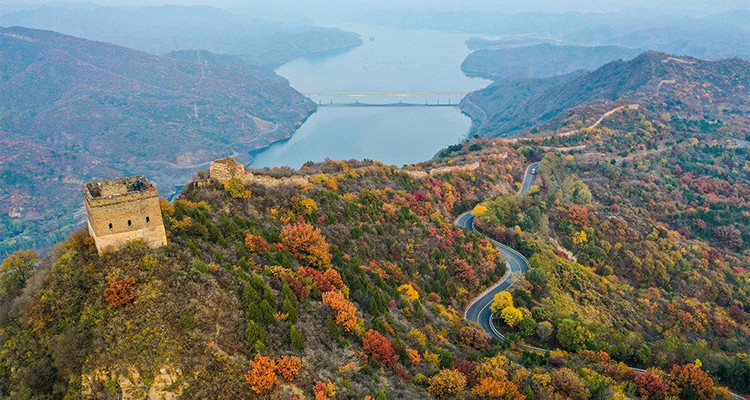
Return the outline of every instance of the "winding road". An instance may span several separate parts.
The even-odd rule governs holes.
[[[511,248],[490,238],[486,238],[498,249],[501,256],[506,262],[508,268],[502,278],[492,286],[476,297],[467,307],[464,314],[464,318],[477,323],[491,337],[501,341],[505,339],[504,335],[499,332],[492,322],[494,315],[490,308],[496,294],[511,287],[522,278],[529,268],[528,260],[518,252]],[[538,162],[527,165],[518,195],[523,196],[530,189],[537,175]],[[471,232],[482,233],[473,228],[474,216],[468,210],[457,217],[454,224]],[[519,347],[538,352],[547,353],[548,349],[525,345]],[[736,400],[742,400],[746,397],[730,391],[731,396]],[[645,372],[643,368],[629,367],[634,371]]]
[[[506,290],[522,278],[529,268],[528,262],[525,257],[510,247],[488,238],[493,245],[497,248],[502,258],[506,261],[507,269],[505,274],[497,283],[475,298],[466,309],[464,317],[479,324],[489,335],[498,340],[503,340],[504,336],[498,331],[492,323],[493,314],[490,309],[494,296],[499,292]],[[519,195],[524,195],[532,185],[536,177],[538,162],[529,165],[525,171],[522,184],[519,190]],[[474,217],[470,212],[465,212],[455,220],[454,224],[472,232],[477,232],[473,227]]]

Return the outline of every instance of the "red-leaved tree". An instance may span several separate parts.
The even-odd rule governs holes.
[[[385,337],[377,331],[370,329],[365,335],[363,342],[364,351],[368,355],[381,363],[389,367],[393,367],[395,364],[398,358],[394,353],[390,340]]]
[[[108,279],[109,287],[104,292],[105,299],[111,306],[118,306],[126,304],[135,298],[134,288],[135,280],[134,278],[127,276],[120,278],[118,276],[114,276]]]

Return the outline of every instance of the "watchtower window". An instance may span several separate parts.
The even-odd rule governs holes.
[[[128,226],[131,226],[132,225],[132,221],[130,220],[127,221]]]
[[[113,224],[111,223],[109,223],[108,226],[110,230],[113,228]]]
[[[146,223],[148,224],[150,221],[150,217],[148,216],[146,216]]]

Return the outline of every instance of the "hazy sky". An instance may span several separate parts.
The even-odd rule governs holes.
[[[260,14],[269,9],[296,9],[341,10],[352,12],[356,10],[395,9],[422,10],[488,10],[514,12],[535,10],[560,11],[614,11],[626,8],[663,8],[689,10],[704,12],[718,12],[740,8],[750,8],[750,0],[96,0],[95,3],[110,5],[130,5],[135,6],[173,4],[190,5],[203,4],[226,8],[249,4],[258,8]],[[24,3],[37,4],[49,2],[49,0],[11,1],[7,3]]]

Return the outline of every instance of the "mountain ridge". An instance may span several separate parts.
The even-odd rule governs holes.
[[[691,57],[680,57],[661,52],[648,51],[630,61],[615,61],[604,65],[596,70],[562,82],[551,87],[544,87],[519,104],[508,104],[502,99],[513,94],[505,94],[506,88],[519,83],[494,83],[484,89],[471,93],[461,103],[470,103],[482,109],[486,118],[472,107],[462,107],[475,121],[475,129],[479,135],[505,135],[512,134],[548,121],[575,107],[597,101],[612,101],[619,100],[652,102],[658,97],[665,101],[674,96],[685,96],[685,90],[673,89],[674,85],[692,85],[692,77],[704,80],[710,86],[696,93],[697,97],[680,99],[685,102],[682,112],[684,116],[698,109],[704,110],[709,114],[717,115],[721,112],[722,102],[736,103],[746,106],[747,102],[743,100],[744,88],[750,85],[747,75],[742,75],[750,66],[747,60],[737,57],[720,60],[703,60]],[[722,81],[723,78],[732,79],[734,83]],[[492,103],[502,106],[497,109]],[[491,96],[497,96],[498,100],[493,100]],[[719,72],[727,74],[719,76]]]
[[[123,8],[99,6],[88,8],[71,8],[63,6],[44,5],[39,8],[0,15],[0,26],[18,25],[39,29],[47,29],[89,39],[110,42],[156,54],[163,54],[178,50],[204,50],[241,56],[246,62],[265,67],[275,67],[297,57],[328,52],[344,51],[363,43],[357,34],[333,28],[282,24],[238,15],[212,6],[182,6],[172,5]],[[75,21],[74,25],[67,21]]]
[[[31,168],[39,175],[28,178],[35,183],[22,189],[25,195],[10,201],[11,190],[5,186],[0,192],[5,204],[1,213],[21,214],[20,224],[30,223],[25,216],[49,212],[55,204],[39,205],[33,198],[62,190],[70,195],[80,188],[65,181],[92,180],[126,174],[142,173],[151,175],[167,196],[174,186],[186,182],[196,168],[191,166],[239,152],[245,153],[290,136],[317,107],[269,69],[255,67],[240,71],[154,55],[113,44],[78,38],[50,31],[15,27],[0,29],[0,52],[4,61],[0,67],[0,110],[0,129],[7,134],[1,140],[27,142],[26,151],[47,147],[56,154],[55,159],[42,158],[50,168]],[[0,169],[18,171],[22,174],[38,161],[32,157],[25,159],[3,160]],[[3,223],[0,232],[19,229]],[[56,231],[55,222],[48,221],[51,230]],[[63,225],[73,224],[69,216]]]

